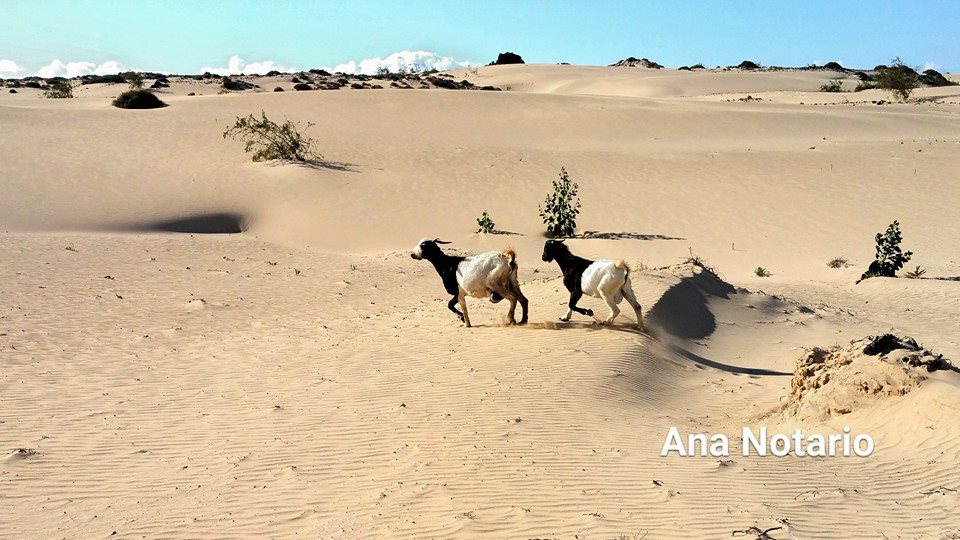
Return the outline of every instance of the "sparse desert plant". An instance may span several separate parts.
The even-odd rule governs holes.
[[[143,79],[141,75],[137,72],[131,72],[126,75],[125,79],[129,86],[131,90],[140,90],[143,86]]]
[[[112,105],[119,108],[130,109],[152,109],[165,107],[167,105],[150,91],[142,89],[134,89],[122,93],[113,100]]]
[[[295,276],[300,276],[301,274],[301,270],[297,268],[293,268]]]
[[[546,226],[546,231],[549,236],[556,238],[572,237],[576,228],[576,219],[581,207],[580,201],[576,198],[579,188],[578,184],[571,181],[565,168],[561,167],[560,180],[553,180],[553,192],[547,195],[544,205],[538,207],[540,216]]]
[[[836,93],[843,92],[842,85],[842,81],[839,79],[831,79],[828,83],[824,84],[820,88],[820,92],[827,92]]]
[[[878,70],[876,78],[876,87],[891,91],[897,99],[902,100],[908,99],[913,90],[919,86],[919,78],[916,71],[903,63],[899,58],[894,58],[890,65]]]
[[[920,279],[927,271],[918,265],[915,269],[916,270],[908,271],[903,275],[907,278],[912,279]]]
[[[827,267],[835,269],[848,266],[848,260],[843,257],[837,257],[831,260],[827,263]]]
[[[477,232],[486,234],[493,233],[495,229],[495,225],[487,211],[483,211],[481,216],[477,220],[479,228]]]
[[[48,85],[42,94],[47,98],[73,98],[72,86],[69,81],[64,80],[54,82]]]
[[[260,119],[252,114],[245,117],[237,117],[234,124],[223,132],[223,138],[241,139],[245,141],[245,152],[253,152],[252,160],[256,162],[274,160],[309,161],[323,157],[312,151],[314,141],[300,133],[297,128],[297,124],[287,120],[279,124],[267,118],[262,110]],[[315,125],[308,122],[306,128]]]
[[[877,88],[877,83],[869,81],[861,80],[857,85],[854,90],[854,92],[859,92],[863,91]]]
[[[759,277],[767,277],[771,276],[770,272],[766,269],[763,267],[757,267],[754,271],[755,275]]]
[[[902,238],[899,224],[896,220],[887,227],[886,233],[877,233],[875,237],[876,247],[876,256],[874,260],[856,283],[871,277],[895,277],[897,272],[909,261],[912,255],[910,251],[903,252],[900,246]]]

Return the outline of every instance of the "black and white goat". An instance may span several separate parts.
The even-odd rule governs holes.
[[[417,245],[411,253],[411,257],[418,260],[425,259],[432,263],[442,280],[445,290],[454,297],[448,303],[448,308],[456,314],[464,322],[467,327],[471,326],[465,299],[468,295],[479,298],[489,298],[494,304],[505,298],[510,301],[509,322],[516,325],[515,314],[516,303],[520,303],[522,310],[520,324],[525,324],[528,319],[528,301],[521,291],[518,280],[516,257],[515,253],[511,248],[500,252],[493,251],[467,257],[447,255],[437,245],[450,243],[424,238]],[[454,307],[458,302],[462,312]]]
[[[636,314],[638,328],[643,332],[644,328],[641,307],[632,289],[628,267],[623,260],[602,260],[594,261],[573,255],[562,240],[546,240],[542,257],[543,262],[556,261],[563,274],[563,282],[570,294],[568,310],[560,320],[569,321],[573,311],[593,317],[593,310],[578,307],[577,303],[584,294],[603,299],[611,311],[602,324],[611,324],[620,312],[618,305],[624,297],[634,310]]]

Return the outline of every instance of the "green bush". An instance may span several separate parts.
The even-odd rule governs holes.
[[[287,120],[280,124],[274,122],[266,117],[265,112],[261,111],[260,119],[251,114],[245,117],[237,117],[234,125],[223,132],[223,139],[229,137],[233,139],[239,138],[246,141],[245,152],[253,152],[252,160],[256,162],[274,160],[307,161],[323,158],[312,151],[313,140],[302,135],[297,129],[297,125]],[[307,123],[307,128],[312,127],[314,123]]]
[[[114,99],[112,103],[115,107],[127,109],[150,109],[161,108],[167,106],[159,98],[148,90],[139,89],[135,89],[124,92]]]
[[[917,72],[902,62],[899,58],[895,58],[891,63],[892,65],[879,70],[876,79],[877,88],[879,88],[891,91],[897,99],[902,100],[908,99],[913,90],[919,86],[919,78]]]
[[[763,267],[757,267],[754,271],[755,275],[759,277],[767,277],[771,276],[771,275],[768,270]]]
[[[477,221],[479,228],[477,232],[486,234],[493,233],[495,229],[495,225],[488,213],[484,210],[481,217],[477,218]]]
[[[73,98],[72,86],[69,81],[64,80],[54,82],[48,85],[43,94],[47,98]]]
[[[125,79],[128,84],[131,90],[138,90],[142,88],[143,84],[143,78],[139,73],[135,72],[131,72],[126,75]]]
[[[827,92],[836,93],[843,92],[842,85],[842,81],[839,79],[831,79],[829,82],[821,86],[820,89],[821,92]]]
[[[900,245],[902,238],[899,224],[896,220],[887,227],[885,234],[877,233],[875,237],[876,247],[876,255],[875,259],[857,282],[872,277],[895,277],[897,271],[901,269],[905,263],[909,261],[912,255],[910,251],[902,252]]]
[[[549,236],[557,238],[572,237],[576,227],[576,218],[579,213],[580,202],[576,197],[580,185],[571,181],[566,170],[562,166],[559,181],[553,180],[553,192],[547,195],[544,206],[539,206],[539,214],[546,226],[546,231]]]

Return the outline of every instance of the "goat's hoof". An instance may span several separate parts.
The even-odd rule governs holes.
[[[586,315],[592,317],[594,314],[592,310],[588,309],[586,310],[585,311]]]
[[[525,317],[523,320],[522,318],[518,324],[521,325],[525,325],[529,322],[528,321]]]

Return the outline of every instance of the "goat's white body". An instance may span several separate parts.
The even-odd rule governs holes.
[[[457,282],[462,292],[469,296],[481,298],[489,297],[493,291],[502,294],[513,270],[510,264],[511,258],[506,253],[492,251],[468,257],[457,266]]]
[[[608,316],[603,322],[610,325],[620,313],[618,305],[625,297],[634,310],[637,318],[639,329],[644,330],[641,307],[632,288],[628,267],[622,261],[604,260],[597,260],[588,266],[584,271],[581,277],[581,290],[584,295],[602,299],[611,311]],[[568,321],[572,315],[572,309],[568,309],[561,320]]]
[[[621,290],[628,280],[628,272],[625,265],[612,260],[597,260],[586,268],[581,278],[581,289],[584,294],[591,297],[600,298],[607,295],[612,297],[618,305],[623,298]]]

